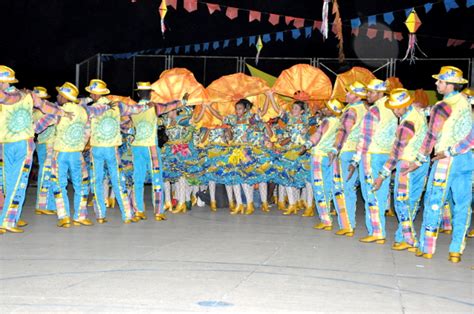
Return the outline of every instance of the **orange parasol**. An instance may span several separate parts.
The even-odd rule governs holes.
[[[428,106],[429,104],[429,97],[427,93],[422,89],[418,89],[415,91],[414,98],[414,103],[418,103],[418,105],[422,108],[424,108]]]
[[[253,103],[252,112],[256,113],[259,109],[263,109],[266,97],[264,93],[270,89],[266,81],[258,77],[249,76],[242,73],[236,73],[229,75],[223,76],[211,83],[206,89],[208,93],[210,101],[215,103],[211,105],[223,116],[226,116],[230,114],[235,114],[235,103],[239,100],[245,98]],[[264,117],[262,117],[265,121],[278,115],[276,114],[272,115],[270,109]],[[272,106],[269,103],[269,108]]]
[[[365,68],[359,67],[353,67],[352,69],[346,72],[339,74],[336,79],[334,86],[333,92],[330,98],[335,98],[342,102],[345,102],[345,97],[347,92],[346,87],[356,81],[359,81],[367,85],[371,80],[376,78],[373,73],[369,70]]]
[[[389,91],[398,88],[403,88],[403,84],[400,81],[398,77],[390,77],[385,81],[387,81],[388,89]]]
[[[277,95],[276,100],[286,111],[294,100],[299,100],[307,102],[313,112],[322,106],[324,101],[325,100],[329,99],[332,89],[332,84],[328,76],[323,71],[308,64],[297,64],[283,71],[282,72],[274,84],[273,89]]]

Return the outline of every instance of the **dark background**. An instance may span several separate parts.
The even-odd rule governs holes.
[[[75,64],[97,53],[119,53],[213,41],[291,29],[282,19],[279,25],[273,26],[267,22],[268,16],[263,13],[261,22],[248,23],[248,13],[239,12],[239,17],[234,20],[227,19],[224,12],[208,13],[206,5],[198,4],[198,10],[190,13],[182,9],[182,1],[178,0],[178,11],[168,7],[166,21],[168,30],[164,40],[161,35],[158,8],[161,0],[137,0],[136,4],[128,0],[1,0],[0,4],[3,20],[0,62],[13,68],[16,72],[20,87],[45,86],[50,90],[66,80],[74,82]],[[369,40],[362,28],[358,37],[351,36],[350,19],[360,16],[364,25],[369,15],[402,9],[424,4],[430,1],[380,0],[339,0],[341,16],[344,24],[344,51],[347,58],[395,58],[404,56],[407,45],[407,31],[404,23],[405,12],[395,12],[395,19],[390,28],[403,33],[405,39],[401,42],[384,40],[381,31],[389,26],[384,24],[382,15],[377,17],[379,33],[376,39]],[[435,4],[427,15],[422,7],[417,10],[423,24],[418,31],[419,46],[431,57],[461,58],[474,56],[474,49],[470,49],[471,42],[457,47],[446,47],[447,38],[473,40],[474,7],[467,9],[465,0],[457,0],[459,8],[446,13],[443,2]],[[304,34],[297,40],[292,39],[290,34],[286,34],[284,43],[272,41],[264,46],[260,57],[322,57],[337,58],[337,41],[331,31],[325,43],[316,29],[311,38],[305,39]],[[212,0],[216,3],[298,17],[321,20],[322,0],[264,0],[254,1],[240,0],[224,1]],[[429,86],[433,83],[427,73],[436,73],[445,61],[431,63],[421,62],[411,66],[402,64],[400,77],[406,86],[412,89]],[[205,55],[255,56],[255,47],[250,47],[245,41],[239,48],[232,43],[229,48],[207,51]],[[281,69],[272,69],[267,63],[266,70],[277,76]],[[348,65],[342,64],[336,71],[347,70]],[[141,79],[138,72],[136,80]],[[161,74],[157,71],[156,78]]]

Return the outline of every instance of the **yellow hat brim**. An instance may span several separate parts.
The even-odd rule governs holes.
[[[137,89],[139,88],[133,90],[136,91],[151,91],[152,90],[151,86],[150,88],[145,89],[141,88],[143,89]]]
[[[105,89],[105,90],[100,92],[96,92],[89,89],[91,88],[87,87],[85,89],[88,93],[98,95],[105,95],[110,94],[110,90],[109,89]]]
[[[329,103],[325,102],[325,107],[334,114],[334,115],[339,116],[342,114],[342,109],[341,112],[337,112],[332,109],[328,104]]]
[[[68,100],[76,103],[79,103],[79,101],[76,97],[75,99],[71,98],[71,96],[64,93],[60,90],[60,87],[56,87],[57,92],[62,96]]]
[[[461,92],[464,93],[464,94],[469,96],[472,97],[474,96],[474,89],[472,88],[466,88]]]
[[[463,78],[460,78],[459,81],[456,81],[449,79],[448,80],[442,79],[439,78],[440,74],[434,74],[436,75],[432,75],[432,76],[434,79],[444,81],[448,83],[461,84],[467,84],[468,82],[468,80]]]
[[[384,91],[373,89],[369,87],[367,87],[367,91],[380,92],[384,93],[385,94],[389,93],[388,89],[387,89]]]
[[[385,101],[385,106],[390,109],[394,110],[395,109],[401,109],[405,108],[409,106],[414,102],[414,98],[412,97],[410,97],[410,100],[403,104],[397,105],[392,105],[391,106],[390,101],[388,98],[386,102]]]
[[[367,98],[367,94],[362,94],[355,92],[350,89],[350,84],[348,85],[346,85],[345,89],[347,92],[362,98],[363,99]]]
[[[14,84],[19,82],[16,78],[12,81],[8,81],[0,80],[1,83],[5,83]]]

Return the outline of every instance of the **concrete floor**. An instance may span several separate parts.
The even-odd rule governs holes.
[[[396,218],[388,218],[389,241],[384,245],[358,243],[358,238],[366,235],[362,221],[362,210],[359,211],[359,224],[354,238],[339,237],[330,232],[311,229],[317,218],[285,217],[273,207],[269,215],[258,211],[253,216],[231,216],[226,209],[213,214],[206,208],[196,208],[186,214],[169,214],[166,222],[146,221],[130,225],[121,224],[118,208],[109,211],[109,223],[90,227],[56,228],[54,217],[33,215],[34,190],[29,192],[23,218],[30,222],[24,234],[5,234],[0,236],[0,308],[2,313],[21,312],[198,312],[224,313],[265,312],[271,313],[296,312],[391,312],[395,313],[446,312],[472,313],[474,309],[473,286],[473,240],[468,241],[462,263],[455,265],[447,261],[449,235],[440,235],[437,254],[432,260],[417,258],[411,253],[390,251]]]

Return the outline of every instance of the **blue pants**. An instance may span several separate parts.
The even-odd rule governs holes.
[[[400,174],[407,168],[408,163],[404,161],[399,161],[397,165],[394,193],[394,205],[399,223],[395,235],[395,242],[399,243],[403,242],[416,247],[418,244],[416,237],[416,233],[413,224],[419,208],[421,196],[425,186],[426,178],[429,168],[429,163],[425,163],[420,167],[414,171],[405,175]]]
[[[52,152],[48,152],[48,145],[43,143],[44,144],[38,144],[36,148],[38,159],[39,166],[39,170],[37,186],[37,198],[36,209],[49,210],[54,210],[56,209],[53,190],[51,182],[51,164]],[[48,157],[48,153],[50,154]]]
[[[453,205],[452,209],[452,223],[453,227],[452,240],[449,248],[449,252],[456,253],[462,253],[465,246],[465,237],[471,221],[472,182],[471,177],[474,166],[472,153],[470,152],[464,154],[435,161],[431,170],[424,201],[424,210],[423,221],[420,233],[420,250],[428,254],[434,254],[436,249],[436,242],[437,238],[444,205],[449,191],[451,192]]]
[[[54,189],[58,218],[62,219],[66,217],[70,217],[70,206],[67,189],[68,181],[68,174],[72,182],[74,190],[74,220],[83,219],[87,217],[87,206],[88,178],[87,171],[85,167],[85,163],[81,152],[55,152],[53,164],[53,178],[55,185]]]
[[[329,158],[325,156],[312,155],[311,162],[311,171],[313,195],[317,209],[319,217],[322,223],[328,226],[332,225],[332,221],[330,213],[330,203],[332,195],[333,181],[333,165],[329,164]]]
[[[356,187],[357,175],[353,175],[350,180],[347,180],[348,174],[348,169],[353,156],[355,152],[345,152],[340,154],[339,158],[336,161],[334,172],[334,202],[338,216],[339,225],[341,229],[355,229],[356,223],[355,215],[356,211],[356,204],[357,200]]]
[[[145,209],[144,204],[144,185],[146,178],[147,172],[151,172],[152,186],[153,191],[152,195],[154,210],[155,214],[161,214],[164,212],[163,205],[163,192],[164,188],[162,166],[160,152],[157,146],[150,147],[138,146],[132,146],[133,162],[134,170],[133,168],[134,192],[134,202],[135,206],[139,212],[144,212]]]
[[[98,218],[106,218],[106,208],[105,204],[103,183],[105,166],[106,166],[110,176],[110,181],[121,211],[122,216],[122,220],[130,219],[132,218],[130,201],[127,193],[125,179],[121,171],[120,160],[117,147],[92,147],[92,184],[94,191],[94,200],[97,210],[96,214]]]
[[[372,154],[368,153],[362,157],[359,167],[359,177],[362,195],[365,201],[365,217],[366,227],[369,235],[385,238],[386,234],[385,229],[385,211],[387,208],[387,200],[389,196],[390,186],[390,179],[384,180],[379,190],[374,193],[372,190],[374,180],[382,169],[384,165],[389,158],[389,155],[385,154]]]
[[[34,149],[35,145],[33,139],[28,139],[10,143],[3,143],[3,154],[4,166],[3,173],[4,179],[5,199],[3,209],[0,218],[1,227],[11,228],[16,226],[21,214],[27,188],[29,175],[31,168]]]

